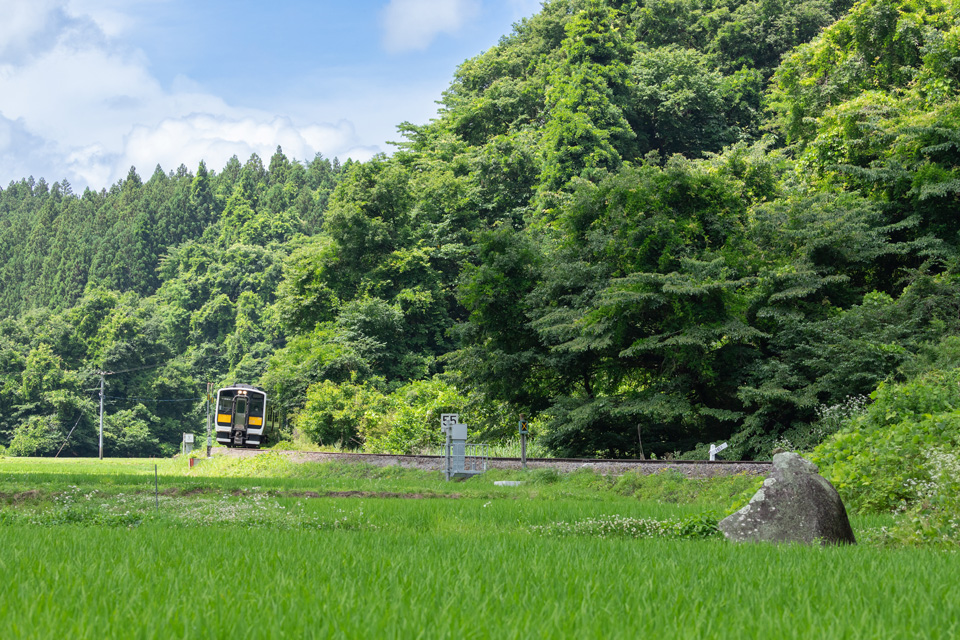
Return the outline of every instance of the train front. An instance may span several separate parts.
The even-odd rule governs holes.
[[[265,426],[266,404],[267,398],[265,392],[249,385],[238,384],[234,386],[220,389],[217,396],[216,430],[217,442],[230,447],[259,447],[263,441]]]

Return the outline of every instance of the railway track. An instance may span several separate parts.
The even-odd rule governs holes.
[[[605,459],[575,458],[527,458],[527,469],[554,469],[560,472],[572,472],[586,467],[598,473],[618,475],[633,471],[648,474],[669,470],[674,470],[688,477],[708,477],[739,474],[766,475],[773,468],[770,461],[724,461]],[[253,449],[219,449],[215,452],[234,457],[247,457],[265,454],[269,452],[278,453],[295,462],[330,462],[334,461],[370,464],[377,466],[397,466],[427,470],[443,470],[445,458],[439,455],[401,455],[261,450]],[[521,469],[523,464],[519,458],[488,457],[487,469]]]

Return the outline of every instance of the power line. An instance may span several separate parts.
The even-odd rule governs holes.
[[[98,370],[91,372],[97,375],[108,376],[139,371],[157,368],[165,365],[167,363],[158,363],[151,365],[146,365],[129,369],[117,371],[112,371]]]
[[[146,365],[118,371],[97,370],[90,373],[98,375],[100,379],[99,392],[99,459],[103,460],[103,434],[104,412],[104,401],[108,398],[105,395],[105,377],[119,374],[128,373],[158,368],[165,365],[167,363],[158,363],[151,365]],[[112,400],[129,400],[155,402],[197,402],[203,398],[175,399],[168,399],[146,398],[130,397],[126,398],[120,397],[111,397]]]
[[[162,402],[194,402],[204,400],[204,397],[182,398],[166,399],[143,397],[128,397],[108,396],[104,396],[105,399],[118,400],[132,400],[139,401]]]

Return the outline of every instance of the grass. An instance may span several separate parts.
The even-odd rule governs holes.
[[[0,460],[0,530],[5,544],[0,545],[0,638],[335,637],[368,638],[728,638],[951,638],[960,635],[960,604],[954,596],[960,555],[942,551],[862,545],[840,548],[727,544],[723,539],[630,534],[637,523],[692,522],[707,512],[722,515],[756,480],[687,481],[675,476],[603,478],[585,470],[568,476],[543,472],[493,472],[459,483],[444,483],[439,473],[330,463],[289,466],[268,456],[262,461],[205,462],[190,471],[184,461],[94,461]],[[883,517],[853,519],[858,535],[885,524]],[[497,487],[496,479],[525,479],[521,487]],[[159,475],[160,496],[153,494],[154,463]]]
[[[376,453],[362,449],[346,448],[338,444],[330,445],[321,445],[302,438],[291,440],[283,440],[271,446],[270,450],[339,453]],[[519,435],[515,437],[498,442],[482,443],[487,445],[486,454],[491,457],[521,458],[522,447]],[[526,450],[527,458],[554,458],[557,457],[535,438],[528,438]],[[441,456],[445,454],[445,449],[443,445],[426,446],[415,452],[419,455],[426,455]]]
[[[499,442],[487,443],[487,456],[494,458],[500,457],[513,458],[521,458],[522,446],[519,436],[516,437]],[[556,458],[555,454],[550,451],[535,438],[528,438],[526,450],[526,458]],[[446,455],[444,446],[426,447],[420,452],[424,455]]]
[[[960,629],[954,592],[957,558],[927,551],[749,546],[735,547],[718,541],[569,539],[503,535],[495,532],[465,537],[462,532],[434,529],[413,536],[409,530],[275,531],[266,536],[238,535],[234,527],[215,527],[199,531],[149,527],[134,530],[69,528],[5,530],[8,540],[0,554],[6,579],[0,589],[0,633],[5,637],[221,637],[242,638],[301,637],[632,638],[649,636],[677,638],[810,638],[953,638]]]

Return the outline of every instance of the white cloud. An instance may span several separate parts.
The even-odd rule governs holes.
[[[129,14],[123,12],[124,6],[115,1],[106,0],[66,0],[69,4],[68,10],[73,14],[85,16],[93,22],[99,30],[109,37],[116,37],[129,29],[132,23]],[[125,8],[129,9],[130,0],[126,0],[129,5]]]
[[[34,49],[41,48],[53,39],[58,29],[55,19],[63,17],[62,11],[57,11],[59,3],[52,0],[32,2],[28,0],[13,0],[10,5],[4,7],[3,19],[0,23],[0,62],[18,60]]]
[[[307,161],[319,152],[329,157],[367,159],[380,149],[362,146],[351,122],[319,123],[310,118],[296,120],[262,110],[234,107],[186,78],[177,78],[168,90],[154,77],[142,52],[123,45],[104,30],[123,30],[122,4],[109,0],[81,0],[96,16],[71,14],[79,0],[13,0],[10,20],[0,21],[0,184],[30,175],[51,180],[67,177],[76,188],[102,188],[124,177],[132,164],[147,177],[158,163],[167,171],[185,163],[192,170],[203,158],[211,169],[219,169],[233,154],[244,160],[254,151],[267,159],[279,144],[288,156]]]
[[[141,174],[149,174],[157,163],[169,171],[183,163],[193,170],[203,159],[211,169],[220,169],[234,154],[243,161],[256,152],[266,162],[279,145],[287,156],[308,161],[321,151],[328,156],[353,157],[364,161],[376,152],[358,146],[354,126],[345,120],[335,124],[313,124],[299,127],[287,117],[265,118],[263,114],[234,119],[208,114],[192,114],[186,117],[164,120],[155,126],[138,126],[126,137],[122,157],[114,163],[120,167],[136,166]]]
[[[3,180],[0,186],[5,188],[10,181],[33,176],[37,178],[44,177],[50,182],[67,177],[67,168],[64,162],[59,161],[49,144],[40,138],[29,133],[24,127],[22,122],[9,120],[0,114],[0,176]],[[43,175],[36,173],[35,166],[49,167],[54,173]]]
[[[390,0],[389,4],[381,11],[382,43],[387,52],[395,53],[426,49],[440,33],[453,35],[469,20],[479,14],[480,0]]]

